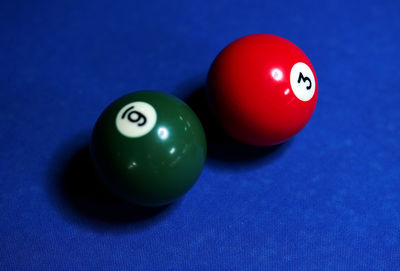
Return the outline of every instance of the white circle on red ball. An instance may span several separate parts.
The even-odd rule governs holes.
[[[290,74],[290,82],[293,92],[298,99],[305,102],[311,100],[314,95],[315,91],[316,84],[314,75],[312,71],[308,65],[301,62],[297,62],[292,68]]]

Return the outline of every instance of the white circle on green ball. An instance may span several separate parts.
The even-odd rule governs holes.
[[[292,68],[290,74],[290,82],[293,92],[298,99],[305,102],[310,100],[314,96],[316,84],[314,75],[312,71],[308,65],[301,62],[297,62]]]
[[[140,101],[136,101],[128,104],[121,108],[117,115],[116,120],[116,127],[120,133],[127,137],[134,138],[141,137],[149,133],[154,127],[157,121],[157,115],[156,111],[153,106],[148,103]]]

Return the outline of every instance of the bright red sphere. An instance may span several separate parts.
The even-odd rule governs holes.
[[[211,106],[216,114],[219,121],[228,134],[237,140],[251,145],[262,146],[269,146],[281,143],[296,135],[307,123],[312,115],[318,98],[318,88],[316,74],[310,61],[307,57],[296,45],[285,39],[278,36],[266,34],[255,34],[240,38],[230,44],[221,51],[212,64],[208,73],[207,84],[208,95]]]

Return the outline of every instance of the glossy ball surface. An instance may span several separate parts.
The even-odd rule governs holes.
[[[285,39],[278,36],[266,34],[255,34],[240,38],[230,44],[222,50],[213,62],[210,68],[207,79],[207,86],[209,101],[219,121],[228,134],[237,140],[251,145],[262,146],[269,146],[281,143],[293,137],[305,126],[311,117],[317,102],[318,92],[317,78],[313,67],[309,59],[296,45]]]
[[[193,111],[183,102],[177,98],[166,93],[155,91],[139,91],[123,96],[115,101],[105,109],[98,119],[94,127],[91,140],[91,153],[96,168],[108,187],[118,196],[135,204],[147,206],[159,206],[173,202],[184,194],[194,185],[202,170],[206,156],[206,140],[202,125]]]

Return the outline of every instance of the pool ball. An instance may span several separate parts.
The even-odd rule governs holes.
[[[207,78],[207,90],[210,104],[221,125],[230,136],[239,141],[256,146],[269,146],[281,143],[293,137],[305,126],[311,117],[317,102],[318,92],[318,87],[316,74],[310,61],[304,53],[294,44],[279,36],[267,34],[254,34],[237,39],[222,50],[214,60],[209,70]]]
[[[206,140],[202,125],[196,115],[184,102],[173,96],[162,92],[145,90],[131,93],[120,98],[109,105],[99,117],[93,129],[90,147],[94,164],[99,174],[111,191],[123,199],[138,205],[149,206],[159,206],[173,202],[184,194],[194,185],[202,170],[206,155]]]

